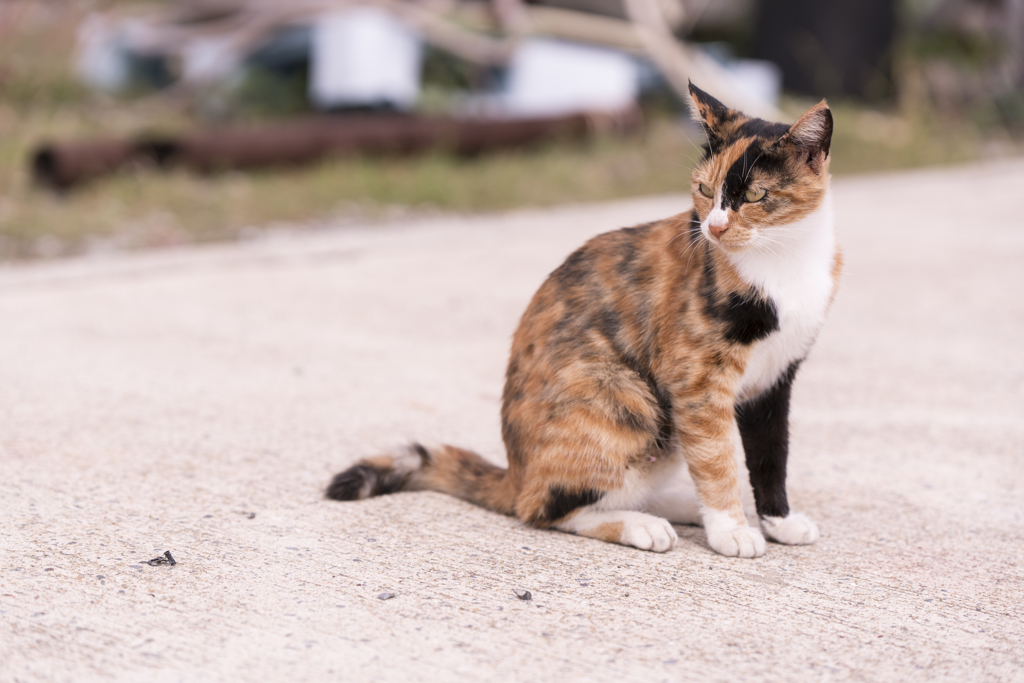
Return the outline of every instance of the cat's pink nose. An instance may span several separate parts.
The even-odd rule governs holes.
[[[728,224],[721,224],[719,225],[709,225],[709,229],[715,237],[720,239],[722,235],[728,230]]]

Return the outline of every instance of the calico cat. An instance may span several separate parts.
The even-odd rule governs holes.
[[[790,391],[799,366],[815,340],[836,290],[842,259],[834,238],[829,168],[832,115],[823,100],[790,125],[763,121],[731,109],[690,83],[693,116],[707,134],[703,157],[692,173],[693,210],[667,219],[596,236],[575,252],[539,287],[513,338],[503,397],[502,420],[509,469],[499,468],[472,452],[451,446],[428,449],[416,444],[387,455],[366,459],[336,476],[326,492],[329,499],[352,500],[404,490],[438,490],[531,524],[659,552],[672,548],[677,538],[671,523],[703,523],[710,547],[726,556],[757,557],[765,553],[765,536],[784,544],[813,544],[819,529],[806,517],[789,509],[785,485]],[[741,501],[739,453],[744,453],[761,528],[748,525]],[[699,504],[670,492],[685,467],[694,482]]]

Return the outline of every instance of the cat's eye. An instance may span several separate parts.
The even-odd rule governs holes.
[[[709,198],[714,198],[714,191],[709,187],[703,183],[700,183],[699,188],[701,193],[705,196]]]
[[[757,189],[759,190],[750,189],[745,192],[745,197],[746,201],[751,203],[756,202],[760,200],[765,196],[766,192],[764,189]]]

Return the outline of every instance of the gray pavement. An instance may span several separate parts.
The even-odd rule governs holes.
[[[535,287],[573,248],[595,233],[676,213],[689,203],[680,196],[274,237],[242,244],[0,268],[0,681],[300,681],[1024,681],[1024,210],[1024,160],[836,180],[836,208],[848,266],[830,321],[795,386],[790,491],[797,506],[818,521],[823,537],[814,547],[773,546],[758,560],[725,559],[710,552],[699,528],[680,527],[680,545],[663,556],[553,532],[541,532],[436,493],[411,493],[346,504],[321,499],[328,477],[357,458],[411,438],[464,445],[500,462],[499,399],[510,334]],[[139,564],[167,550],[179,561],[174,567]],[[532,591],[532,601],[516,599],[516,588]]]

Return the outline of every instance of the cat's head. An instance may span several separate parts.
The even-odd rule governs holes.
[[[692,173],[692,193],[704,237],[730,251],[742,249],[754,242],[772,239],[767,235],[772,227],[793,223],[809,215],[821,205],[829,186],[829,150],[833,125],[832,115],[824,100],[810,109],[793,124],[774,123],[751,117],[731,109],[690,83],[692,117],[702,126],[706,136],[704,156]]]

